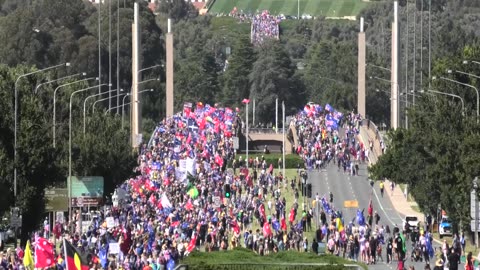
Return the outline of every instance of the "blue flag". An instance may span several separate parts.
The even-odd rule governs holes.
[[[107,254],[108,252],[108,246],[106,246],[104,245],[99,248],[98,256],[100,260],[100,262],[103,268],[106,268],[108,264]]]
[[[170,259],[167,263],[167,270],[174,270],[175,268],[175,261],[172,259]]]

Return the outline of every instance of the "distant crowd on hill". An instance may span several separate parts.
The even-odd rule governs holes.
[[[256,45],[261,43],[268,39],[272,38],[279,39],[279,24],[281,20],[279,16],[270,15],[268,11],[264,11],[260,14],[256,14],[252,19],[251,32],[251,39],[252,43]]]
[[[279,25],[281,21],[286,17],[282,15],[272,15],[266,10],[259,14],[247,14],[241,11],[239,12],[235,6],[234,9],[230,12],[230,16],[236,17],[242,22],[251,22],[251,42],[256,45],[261,43],[268,39],[272,38],[279,39]]]

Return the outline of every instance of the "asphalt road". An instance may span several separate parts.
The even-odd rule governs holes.
[[[333,202],[335,209],[342,211],[346,225],[356,217],[357,208],[344,208],[344,201],[349,200],[357,200],[359,209],[365,208],[365,217],[367,214],[367,209],[371,198],[373,205],[373,210],[378,212],[380,216],[379,225],[389,225],[392,230],[395,224],[402,227],[402,221],[404,217],[395,210],[390,199],[386,194],[382,197],[377,183],[372,189],[367,178],[367,168],[366,164],[360,165],[359,176],[353,176],[343,173],[343,168],[339,172],[337,166],[332,163],[325,169],[320,171],[314,170],[310,171],[308,179],[312,185],[312,196],[318,193],[321,197],[325,195],[325,198],[329,198],[328,194],[332,191],[334,199]],[[411,242],[407,240],[407,257],[406,266],[412,265],[417,269],[424,269],[425,263],[419,262],[410,262],[410,252],[412,248]],[[391,269],[396,269],[396,261],[392,264],[387,264],[381,260],[374,265],[369,265],[369,269],[376,269],[380,270]],[[383,259],[386,260],[385,248],[383,248]],[[431,259],[431,267],[433,268],[435,261]],[[387,193],[389,187],[385,187]],[[434,243],[436,248],[438,244]]]

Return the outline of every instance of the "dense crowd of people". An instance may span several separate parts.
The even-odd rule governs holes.
[[[260,14],[256,14],[252,19],[251,28],[251,39],[252,43],[256,45],[264,42],[265,40],[274,38],[275,39],[279,39],[279,24],[281,20],[279,16],[270,15],[268,11],[264,11]]]
[[[294,149],[303,159],[305,165],[299,164],[297,176],[291,179],[285,177],[263,158],[244,158],[235,152],[233,138],[241,129],[241,120],[236,110],[197,103],[195,109],[187,107],[184,111],[159,123],[149,143],[142,144],[139,149],[137,176],[128,180],[118,188],[118,199],[112,206],[104,208],[93,217],[88,228],[81,228],[81,214],[77,211],[71,223],[73,229],[67,230],[58,223],[49,232],[50,225],[32,237],[31,242],[36,256],[35,267],[64,269],[69,263],[70,249],[80,257],[78,261],[88,269],[174,269],[181,259],[195,250],[210,252],[243,246],[261,255],[290,250],[319,253],[325,248],[326,252],[365,263],[375,263],[380,259],[390,263],[393,259],[403,263],[406,255],[404,231],[396,227],[391,231],[389,227],[380,224],[378,213],[373,211],[372,202],[368,207],[367,218],[359,209],[355,221],[345,224],[341,211],[337,211],[333,203],[333,194],[326,196],[315,195],[311,206],[298,200],[302,190],[301,179],[308,170],[321,169],[332,162],[345,172],[355,176],[358,172],[358,164],[368,158],[369,149],[355,139],[358,132],[361,117],[352,112],[345,116],[328,105],[309,104],[292,119],[298,133],[298,144]],[[29,267],[27,254],[31,253],[29,244],[25,250],[19,248],[0,253],[0,269],[24,269]],[[431,247],[431,234],[421,231],[418,241],[423,247]],[[288,205],[284,194],[289,188],[293,193],[292,203]],[[314,231],[314,237],[311,242],[305,236],[306,231]],[[442,252],[445,262],[450,253]],[[425,259],[433,257],[429,249]],[[60,244],[59,249],[54,243],[57,238]]]

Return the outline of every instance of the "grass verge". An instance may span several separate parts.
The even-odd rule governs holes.
[[[338,270],[347,269],[344,264],[353,264],[349,261],[336,256],[326,255],[317,256],[311,253],[305,253],[293,251],[286,251],[273,254],[266,256],[259,256],[250,250],[243,248],[236,248],[236,249],[224,252],[214,252],[210,253],[202,252],[194,252],[185,259],[181,264],[186,264],[195,269],[230,269],[233,267],[237,269],[299,269],[294,265],[304,265],[306,269],[321,269]],[[365,266],[360,266],[365,269]],[[310,268],[308,264],[312,265]]]

